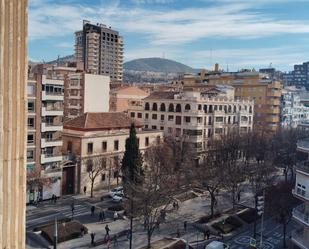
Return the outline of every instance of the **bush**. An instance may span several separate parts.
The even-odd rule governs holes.
[[[55,225],[54,224],[55,222],[53,221],[51,222],[50,222],[40,226],[34,228],[33,231],[36,232],[41,231],[45,228],[49,226]],[[68,217],[61,219],[58,220],[58,223],[62,223],[71,221],[71,218],[66,218]]]
[[[221,213],[218,212],[217,214],[216,212],[212,218],[211,215],[204,216],[200,218],[197,222],[197,223],[202,224],[207,223],[213,219],[215,219],[221,216]]]
[[[238,216],[238,217],[247,223],[251,223],[255,220],[256,212],[254,209],[248,209],[236,215]]]
[[[236,229],[234,226],[228,223],[225,223],[224,225],[220,222],[216,222],[218,223],[215,223],[211,226],[215,229],[221,233],[226,234],[231,232]]]
[[[107,210],[112,211],[120,211],[124,210],[124,207],[121,205],[117,205],[109,207],[108,206]]]
[[[242,226],[242,224],[238,219],[233,216],[229,216],[226,220],[225,222],[235,227],[236,228],[238,228]]]
[[[62,242],[77,238],[81,236],[81,231],[83,227],[84,230],[84,234],[88,234],[88,229],[80,223],[77,221],[70,221],[70,222],[58,224],[58,243]],[[53,243],[54,231],[54,224],[52,225],[46,226],[41,230],[42,232],[42,236],[46,238],[50,243]]]

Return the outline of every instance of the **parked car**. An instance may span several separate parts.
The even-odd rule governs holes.
[[[117,187],[111,190],[108,195],[111,197],[112,197],[117,194],[119,195],[123,195],[123,187],[121,186],[119,187]]]
[[[112,201],[118,203],[123,201],[123,194],[114,194],[112,198]]]
[[[205,249],[229,249],[230,247],[226,244],[222,242],[218,241],[215,241],[211,242],[211,243],[207,245]]]

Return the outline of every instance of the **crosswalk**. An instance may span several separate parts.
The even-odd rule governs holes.
[[[67,205],[66,206],[54,205],[55,206],[51,206],[48,210],[40,211],[40,210],[39,206],[36,210],[33,210],[27,214],[27,219],[26,223],[27,229],[36,227],[45,223],[47,223],[57,218],[57,219],[72,218],[72,214],[71,207]],[[76,204],[74,207],[75,207],[74,212],[74,217],[82,216],[86,215],[90,215],[90,207],[85,205]]]

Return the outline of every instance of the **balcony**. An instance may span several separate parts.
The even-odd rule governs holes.
[[[62,146],[62,141],[61,139],[53,140],[45,139],[41,139],[41,148],[51,147]]]
[[[58,162],[62,161],[63,158],[62,155],[50,154],[41,154],[41,164],[49,163]]]
[[[52,101],[63,101],[64,99],[64,94],[62,93],[58,93],[52,92],[42,91],[42,100],[45,101],[49,100]]]
[[[299,140],[297,143],[297,150],[302,152],[309,153],[309,140],[307,139],[302,139],[304,140]],[[309,165],[308,166],[309,168]]]
[[[293,243],[294,244],[301,248],[302,249],[308,249],[309,247],[309,242],[304,239],[306,237],[304,237],[305,235],[302,230],[299,231],[297,230],[293,231],[292,234],[291,239]]]
[[[62,131],[63,127],[62,124],[51,124],[43,122],[42,122],[41,126],[41,130],[42,132],[53,131]]]
[[[298,221],[307,226],[309,226],[309,210],[306,210],[306,208],[305,204],[301,204],[303,205],[300,205],[293,209],[293,218]]]
[[[50,107],[42,107],[42,116],[63,116],[63,109]]]

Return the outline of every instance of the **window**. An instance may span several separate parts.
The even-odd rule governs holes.
[[[216,117],[216,122],[223,122],[223,117]]]
[[[27,160],[33,160],[34,158],[34,151],[32,150],[27,150]]]
[[[34,96],[35,94],[35,89],[34,85],[28,85],[27,88],[27,94],[30,96]]]
[[[153,111],[157,111],[157,103],[153,103],[152,111],[153,109]]]
[[[181,116],[176,116],[176,125],[181,125]]]
[[[191,117],[185,116],[187,117],[184,117],[186,123],[190,123],[191,121]]]
[[[87,172],[91,172],[93,167],[93,163],[92,160],[89,159],[89,161],[88,159],[86,164],[87,166]]]
[[[181,106],[182,105],[178,104],[176,106],[176,112],[181,112]]]
[[[216,128],[215,131],[216,134],[222,134],[223,132],[223,128]]]
[[[168,133],[172,133],[172,128],[170,127],[168,127]]]
[[[87,152],[88,154],[92,154],[93,152],[93,143],[88,143],[87,146]]]
[[[165,113],[166,109],[165,104],[163,102],[160,107],[160,111],[164,111]]]
[[[164,115],[161,115],[161,119],[160,117],[161,121],[164,121]]]
[[[149,146],[149,137],[146,137],[145,140],[145,146]]]
[[[28,112],[34,112],[35,108],[34,110],[35,106],[33,101],[29,101],[28,104]]]
[[[168,121],[173,121],[174,117],[173,115],[168,115]]]
[[[157,129],[157,126],[152,126],[152,129],[155,130]]]
[[[153,120],[157,120],[157,114],[152,114],[152,118]]]
[[[297,186],[297,194],[303,196],[305,196],[306,192],[306,186],[302,185],[298,183]]]
[[[117,151],[119,150],[119,142],[120,141],[116,140],[114,142],[114,150]]]
[[[161,125],[160,130],[164,130],[164,127],[162,126]]]
[[[198,110],[202,110],[202,105],[199,104],[198,106]]]
[[[169,106],[169,112],[174,112],[174,106],[175,105],[171,104]]]
[[[145,115],[145,119],[148,119],[149,118],[149,114],[147,112]]]
[[[72,142],[70,141],[68,141],[67,148],[67,152],[72,152]]]
[[[102,144],[102,152],[106,152],[107,150],[107,141],[103,141]]]
[[[202,117],[197,117],[197,123],[202,123]]]
[[[101,180],[103,183],[106,179],[106,174],[101,174]]]
[[[142,118],[142,113],[137,113],[137,117],[140,118]]]
[[[145,105],[145,110],[150,110],[150,106],[148,102],[146,102]]]
[[[33,144],[34,142],[34,134],[28,134],[27,137],[27,143],[29,144]]]
[[[192,107],[188,104],[186,104],[185,107],[185,111],[189,111],[191,108]]]
[[[130,116],[132,117],[130,118],[134,118],[135,116],[135,112],[131,112]]]
[[[34,128],[35,127],[34,124],[34,118],[28,118],[28,123],[27,121],[28,125],[28,128]]]

